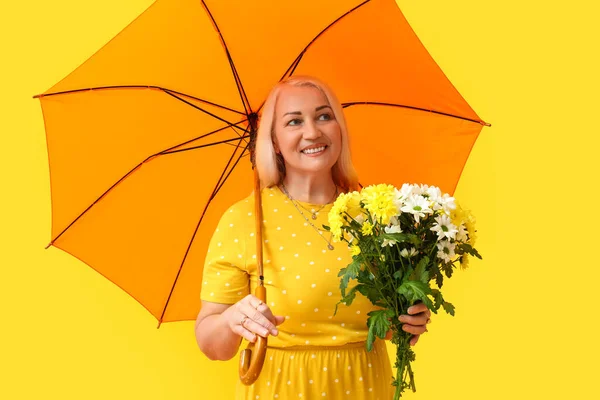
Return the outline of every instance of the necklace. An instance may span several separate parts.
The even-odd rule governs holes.
[[[326,206],[334,201],[338,193],[337,186],[333,196],[327,204],[323,204],[319,209],[315,211],[314,208],[310,209],[310,210],[302,205],[301,203],[298,203],[303,209],[311,213],[311,218],[314,220],[318,219],[317,218],[317,214]],[[290,196],[288,195],[291,201],[292,200]]]
[[[300,209],[297,205],[295,200],[291,198],[291,197],[287,191],[284,184],[282,182],[281,186],[284,193],[292,203],[297,210],[303,217],[306,221],[319,235],[323,240],[327,242],[327,248],[330,250],[334,250],[334,246],[332,245],[330,240],[328,240],[323,236],[322,232],[317,229],[314,225],[305,215]],[[314,219],[316,219],[316,215],[314,213],[313,215]],[[326,204],[319,209],[320,210],[324,208]],[[335,194],[337,194],[337,188],[336,186],[336,190]]]

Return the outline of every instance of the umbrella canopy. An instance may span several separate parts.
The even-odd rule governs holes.
[[[264,99],[275,82],[292,75],[313,75],[328,83],[344,105],[353,153],[361,184],[419,182],[436,185],[452,194],[472,146],[485,123],[478,117],[426,51],[393,0],[281,1],[158,0],[119,34],[63,80],[39,96],[46,126],[52,193],[52,239],[50,244],[79,258],[140,302],[160,322],[194,320],[199,310],[202,266],[210,237],[224,209],[251,192],[253,183],[248,144]]]

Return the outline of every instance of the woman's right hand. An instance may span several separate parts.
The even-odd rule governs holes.
[[[255,296],[250,294],[233,305],[224,313],[230,328],[233,332],[251,342],[255,342],[257,338],[256,334],[266,338],[270,334],[274,336],[278,336],[277,326],[284,322],[285,318],[282,316],[275,316],[267,305]]]

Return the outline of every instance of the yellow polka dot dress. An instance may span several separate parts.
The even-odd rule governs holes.
[[[275,315],[286,316],[277,337],[269,336],[265,364],[257,381],[249,387],[237,382],[236,399],[361,399],[386,400],[393,397],[392,373],[384,342],[378,340],[370,353],[365,350],[367,312],[374,309],[369,300],[358,294],[351,306],[340,305],[334,317],[335,306],[340,298],[338,271],[352,261],[346,243],[333,243],[334,250],[327,249],[331,234],[324,230],[331,205],[322,206],[299,202],[299,208],[319,232],[313,228],[278,187],[262,189],[264,258],[264,274],[267,293],[267,303]],[[233,206],[224,213],[211,240],[204,268],[201,300],[231,305],[253,292],[258,280],[256,260],[254,201],[251,195]],[[311,219],[311,210],[318,211],[316,220]]]

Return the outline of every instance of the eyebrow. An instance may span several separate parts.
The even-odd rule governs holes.
[[[299,111],[296,111],[292,112],[288,112],[283,115],[283,116],[290,115],[299,115],[303,114]],[[331,109],[332,108],[328,105],[323,105],[318,107],[314,110],[317,111],[317,112],[323,109],[327,108]]]

